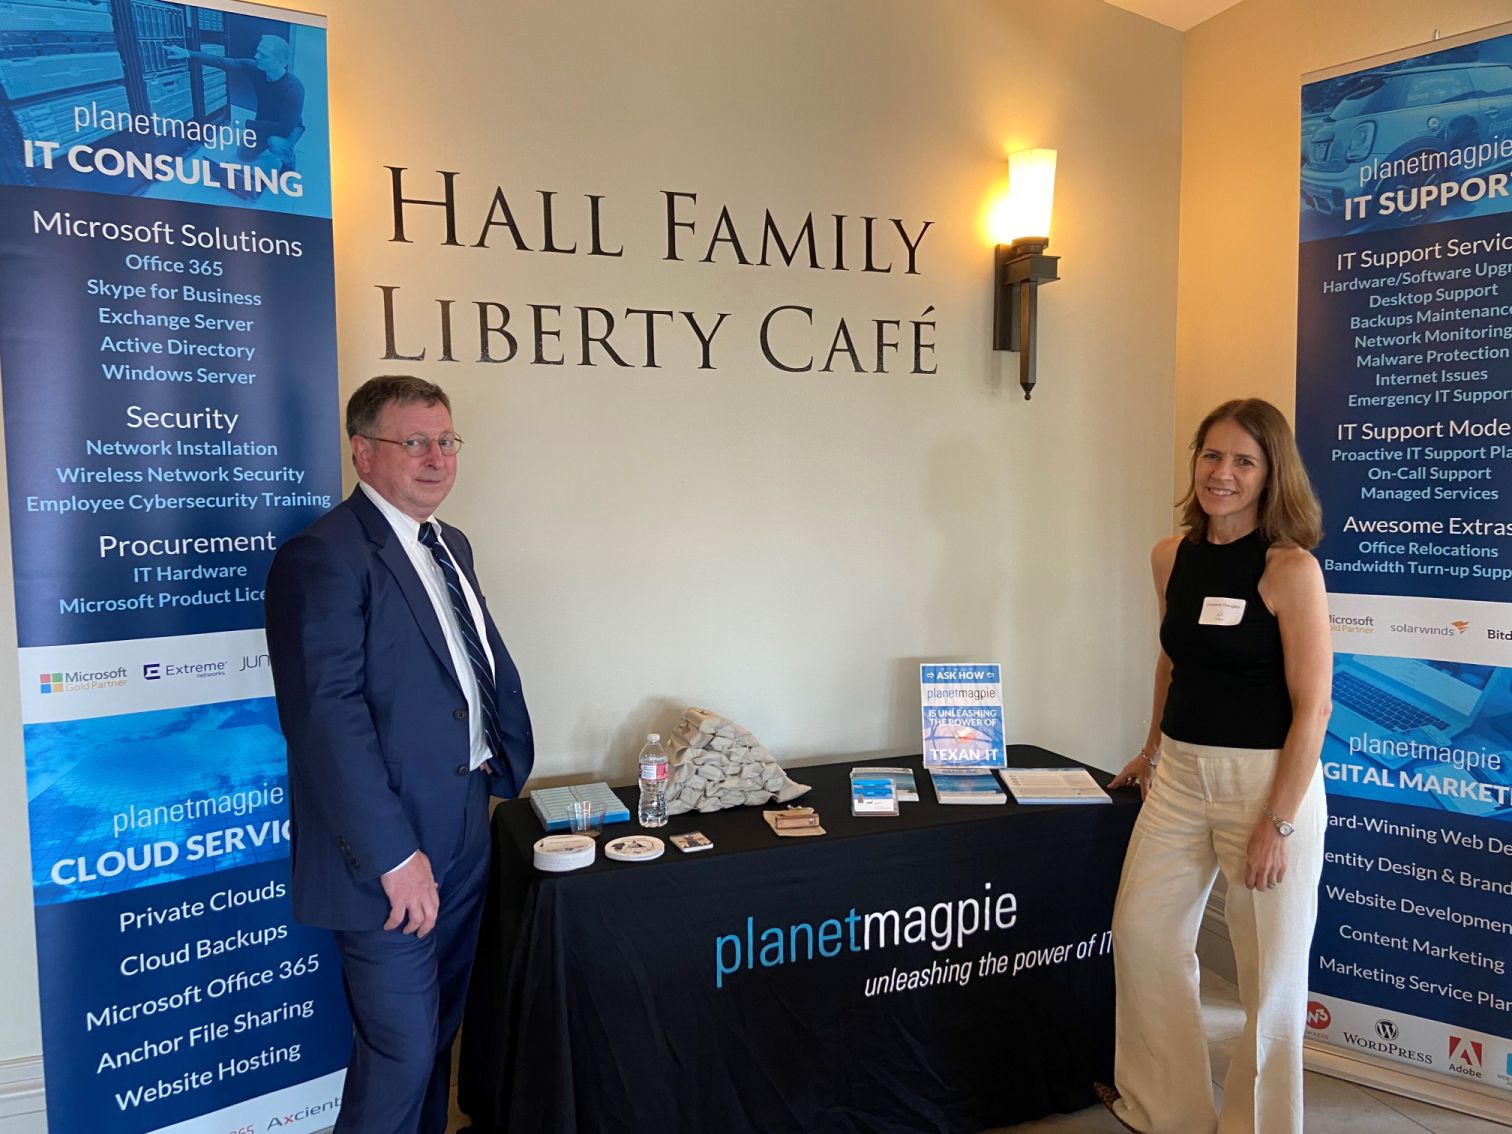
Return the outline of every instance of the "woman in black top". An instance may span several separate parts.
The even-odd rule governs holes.
[[[1321,512],[1283,415],[1263,400],[1225,402],[1204,419],[1193,441],[1191,483],[1182,505],[1185,534],[1158,542],[1150,557],[1162,618],[1151,723],[1145,744],[1111,785],[1138,785],[1146,801],[1127,850],[1113,924],[1117,991],[1115,1089],[1099,1085],[1099,1095],[1124,1125],[1143,1134],[1302,1134],[1302,1049],[1309,961],[1326,816],[1319,756],[1330,707],[1331,647],[1322,571],[1309,550],[1321,540]],[[1219,869],[1229,882],[1226,909],[1247,1019],[1225,1079],[1222,1115],[1214,1109],[1199,997],[1195,947],[1203,909]]]

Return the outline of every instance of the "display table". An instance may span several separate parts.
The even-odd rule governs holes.
[[[542,874],[533,869],[531,846],[543,833],[526,800],[504,803],[492,816],[493,872],[463,1031],[459,1103],[483,1134],[661,1134],[976,1131],[1091,1105],[1093,1079],[1112,1080],[1113,973],[1107,933],[1124,850],[1138,807],[1137,792],[1117,792],[1111,806],[939,805],[918,758],[879,762],[914,767],[921,799],[894,817],[853,817],[848,808],[848,763],[796,768],[791,775],[814,789],[799,801],[820,811],[825,837],[777,838],[754,807],[674,817],[658,837],[701,829],[714,849],[687,855],[673,848],[649,864],[599,861],[572,874]],[[1040,748],[1013,746],[1008,761],[1019,768],[1071,764]],[[607,827],[599,843],[641,830],[633,822]]]

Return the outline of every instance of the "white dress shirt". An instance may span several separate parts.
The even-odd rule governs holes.
[[[424,585],[440,624],[467,704],[469,724],[470,766],[474,770],[491,757],[484,734],[484,719],[478,682],[469,658],[445,577],[431,550],[419,541],[419,523],[399,510],[364,481],[358,484],[390,524]],[[495,673],[495,664],[487,638],[481,606],[466,576],[458,566],[458,577],[491,673]],[[457,559],[436,525],[436,536],[456,565]]]

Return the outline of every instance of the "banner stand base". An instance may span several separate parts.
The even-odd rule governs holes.
[[[1512,1103],[1501,1092],[1449,1080],[1441,1076],[1417,1075],[1402,1064],[1307,1041],[1304,1046],[1304,1065],[1306,1070],[1395,1094],[1506,1126],[1512,1127]]]

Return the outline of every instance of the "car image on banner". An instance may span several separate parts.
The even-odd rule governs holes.
[[[1319,84],[1312,101],[1332,102],[1324,113],[1304,113],[1301,180],[1304,237],[1420,223],[1433,211],[1415,192],[1463,171],[1483,175],[1512,170],[1512,53],[1495,40],[1477,45],[1472,59],[1464,48],[1423,57],[1434,62],[1415,61],[1377,68]],[[1347,199],[1364,195],[1378,199],[1400,191],[1405,207],[1383,216],[1351,217]],[[1438,220],[1487,210],[1464,198],[1437,213]],[[1481,205],[1494,206],[1498,199],[1493,190],[1478,198]]]

